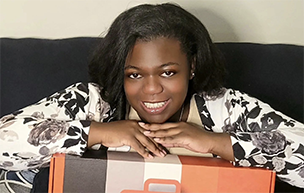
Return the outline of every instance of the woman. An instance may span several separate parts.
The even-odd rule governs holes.
[[[295,186],[304,187],[304,125],[291,119],[258,100],[238,91],[223,88],[222,81],[225,72],[220,54],[212,42],[206,29],[198,19],[180,7],[170,4],[142,5],[129,9],[117,17],[97,50],[89,66],[92,83],[86,84],[79,83],[42,100],[36,104],[20,110],[2,118],[0,124],[1,130],[1,148],[0,168],[10,170],[22,170],[39,168],[48,165],[51,156],[58,151],[81,156],[87,148],[95,148],[99,146],[111,147],[130,146],[145,158],[162,157],[166,155],[166,147],[182,147],[198,153],[211,153],[231,161],[237,166],[265,167],[276,171],[278,178]]]

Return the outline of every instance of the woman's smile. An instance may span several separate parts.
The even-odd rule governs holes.
[[[149,113],[154,114],[158,114],[165,110],[169,103],[169,100],[165,100],[167,101],[157,102],[144,102],[142,103],[145,111],[147,111]]]

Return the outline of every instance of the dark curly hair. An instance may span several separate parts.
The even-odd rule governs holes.
[[[106,35],[102,40],[95,52],[89,65],[89,73],[92,82],[99,84],[102,88],[101,95],[105,101],[109,103],[112,109],[116,109],[114,115],[115,120],[119,120],[124,119],[126,111],[126,100],[124,90],[124,66],[128,55],[133,48],[136,40],[150,41],[158,37],[174,38],[180,41],[182,51],[186,53],[189,65],[194,63],[195,67],[195,77],[190,81],[188,93],[193,92],[201,93],[204,92],[211,96],[215,96],[219,94],[221,90],[225,71],[221,55],[219,51],[212,42],[208,32],[202,23],[193,15],[177,5],[167,3],[154,5],[145,4],[134,7],[122,13],[115,19]]]

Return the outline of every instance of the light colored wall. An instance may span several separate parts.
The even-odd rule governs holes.
[[[225,41],[240,42],[275,43],[286,43],[304,45],[304,0],[173,0],[198,17],[205,25],[209,31],[214,41],[219,42]],[[167,2],[162,0],[57,0],[0,0],[0,37],[17,37],[62,38],[84,36],[102,36],[117,15],[128,8],[144,3],[156,3]]]

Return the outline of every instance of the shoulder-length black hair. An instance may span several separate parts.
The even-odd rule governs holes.
[[[219,94],[222,84],[224,73],[224,66],[222,62],[220,53],[213,43],[208,32],[202,23],[194,16],[179,6],[173,4],[167,3],[165,4],[159,4],[155,5],[145,4],[134,7],[122,13],[115,19],[106,35],[102,40],[95,52],[89,65],[89,73],[92,82],[99,84],[102,88],[101,95],[105,101],[109,103],[112,109],[116,109],[114,115],[115,120],[120,120],[125,118],[126,108],[126,102],[124,90],[124,67],[127,57],[137,40],[149,41],[155,38],[160,37],[174,38],[180,41],[182,50],[186,53],[189,64],[194,63],[195,69],[195,77],[190,82],[188,92],[195,92],[200,93],[204,92],[212,96]]]

